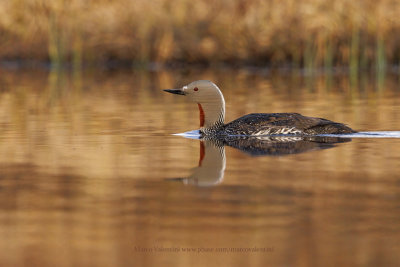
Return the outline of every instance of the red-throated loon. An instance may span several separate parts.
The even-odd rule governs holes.
[[[200,131],[203,135],[210,136],[217,136],[240,135],[250,136],[271,135],[281,135],[285,134],[296,135],[342,134],[347,134],[357,132],[343,124],[320,118],[307,117],[297,113],[254,113],[246,115],[224,125],[225,111],[225,103],[223,95],[217,86],[210,81],[204,80],[199,80],[191,83],[179,89],[167,89],[163,91],[175,94],[187,96],[192,101],[198,104],[200,115]]]

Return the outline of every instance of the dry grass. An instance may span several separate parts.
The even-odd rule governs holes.
[[[356,70],[360,68],[375,66],[382,68],[387,64],[399,64],[400,58],[400,1],[390,0],[338,0],[334,1],[322,0],[277,0],[200,0],[196,1],[184,0],[137,0],[133,1],[119,0],[70,0],[11,0],[0,2],[0,59],[22,59],[49,60],[55,63],[72,62],[79,66],[82,62],[103,62],[114,60],[129,62],[144,62],[153,61],[162,63],[174,61],[215,63],[216,62],[243,62],[255,64],[263,64],[280,65],[289,63],[299,66],[311,67],[320,66],[328,67],[344,65]]]

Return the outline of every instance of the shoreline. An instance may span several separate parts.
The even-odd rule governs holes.
[[[149,62],[145,63],[141,62],[113,61],[90,63],[84,63],[77,66],[69,62],[62,64],[55,64],[49,61],[31,60],[0,60],[0,70],[16,71],[25,70],[33,70],[31,69],[50,71],[86,71],[90,70],[117,71],[135,70],[155,72],[161,71],[188,70],[202,70],[209,69],[234,71],[235,70],[244,70],[247,72],[265,75],[271,72],[290,73],[297,72],[304,75],[319,74],[326,74],[335,75],[369,73],[387,73],[400,74],[400,65],[392,64],[379,69],[377,65],[361,69],[353,70],[348,66],[336,66],[328,68],[324,67],[317,67],[309,68],[302,66],[296,66],[290,63],[279,65],[268,65],[236,63],[231,65],[223,62],[212,64],[173,62],[162,63],[154,62]]]

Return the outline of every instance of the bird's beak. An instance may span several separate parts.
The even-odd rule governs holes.
[[[166,178],[166,180],[171,181],[181,181],[185,179],[186,178]]]
[[[173,94],[184,95],[185,95],[184,91],[181,89],[166,89],[163,91],[168,92]]]
[[[187,182],[187,178],[167,178],[164,180],[176,182],[181,182],[185,184],[187,183],[186,180]]]

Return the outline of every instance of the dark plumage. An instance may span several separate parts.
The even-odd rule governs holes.
[[[262,113],[252,113],[239,118],[222,126],[218,132],[218,134],[237,135],[266,135],[289,134],[306,135],[329,134],[347,134],[357,132],[343,124],[320,118],[307,117],[297,113],[272,113],[268,114]]]

